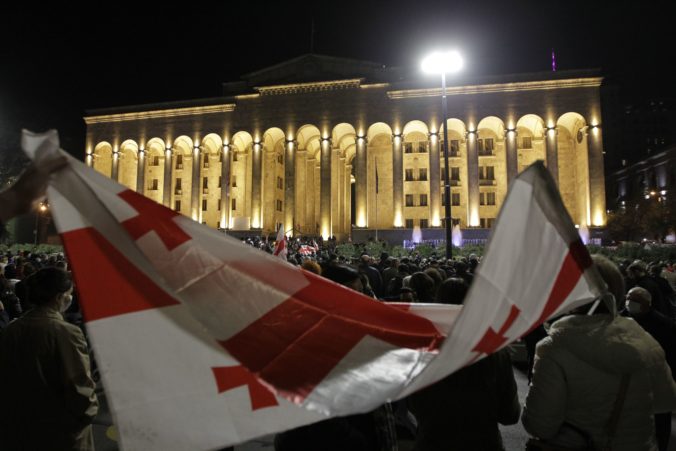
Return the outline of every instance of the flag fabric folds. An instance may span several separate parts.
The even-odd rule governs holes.
[[[545,168],[539,163],[524,171],[513,184],[503,206],[481,266],[464,307],[384,304],[297,268],[184,217],[123,186],[70,157],[68,167],[53,175],[48,190],[52,213],[72,266],[86,324],[124,450],[214,449],[334,416],[367,411],[389,400],[401,398],[505,346],[550,316],[595,299],[604,288]],[[56,131],[42,135],[24,134],[23,147],[38,165],[59,151]]]

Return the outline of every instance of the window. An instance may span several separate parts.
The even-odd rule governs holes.
[[[405,197],[405,202],[407,207],[415,206],[414,205],[413,194],[407,194]]]
[[[283,205],[281,200],[276,200],[276,210],[278,211],[282,211],[282,207]]]
[[[457,156],[459,152],[459,140],[451,140],[450,143],[450,149],[449,149],[451,157],[452,156]]]
[[[485,206],[485,193],[481,192],[480,195],[480,200],[479,204],[483,206],[484,204]]]
[[[451,202],[452,206],[460,206],[460,193],[452,193],[451,196]]]
[[[492,166],[481,166],[479,169],[479,179],[482,180],[493,180],[495,179],[494,172],[494,167]]]
[[[236,200],[234,197],[231,201],[232,208],[231,208],[233,211],[236,210]]]
[[[207,211],[207,199],[203,199],[202,202],[202,211]]]
[[[451,167],[450,179],[454,181],[458,181],[460,180],[459,173],[459,167]]]
[[[284,158],[282,154],[278,154],[277,157],[277,163],[279,164],[283,164],[284,162]]]
[[[429,228],[428,219],[421,219],[420,222],[420,227],[423,228]]]
[[[158,179],[153,179],[149,188],[151,190],[158,190]]]
[[[233,152],[232,155],[233,155],[232,160],[233,162],[237,162],[238,160],[238,152]]]
[[[237,182],[236,175],[232,175],[232,187],[237,187]]]
[[[422,168],[420,169],[419,170],[419,178],[418,180],[422,181],[426,181],[427,179],[427,170],[426,168]]]
[[[495,218],[480,218],[480,228],[490,228],[492,227],[495,220]]]
[[[492,138],[481,138],[479,139],[478,140],[478,151],[479,155],[492,155],[493,153],[494,146],[494,142]]]
[[[206,189],[207,187],[208,189],[208,177],[203,177],[203,180],[202,187]]]
[[[419,205],[422,206],[427,206],[427,194],[420,194],[420,201]]]
[[[531,149],[532,147],[532,137],[524,136],[522,139],[522,146],[520,146],[524,149]]]
[[[221,188],[222,186],[223,177],[221,176],[219,176],[218,181],[218,187]]]
[[[182,154],[178,154],[177,156],[176,154],[176,169],[179,170],[183,169],[183,156]]]
[[[181,201],[179,200],[175,200],[175,203],[174,210],[178,212],[181,210]]]
[[[424,141],[419,141],[417,144],[417,149],[418,153],[427,153],[428,145],[428,143]]]
[[[486,204],[489,205],[496,205],[496,193],[492,192],[488,192],[487,194],[486,192]]]
[[[412,229],[414,226],[414,220],[412,219],[405,219],[405,227],[409,229]]]
[[[405,181],[412,181],[414,180],[413,175],[413,170],[411,169],[406,169],[405,172]]]
[[[152,166],[160,166],[160,157],[156,155],[152,157]]]
[[[181,195],[182,193],[182,180],[181,178],[177,178],[176,180],[175,189],[175,194],[177,195]]]
[[[283,184],[283,179],[281,177],[277,177],[277,188],[279,189],[283,189],[284,185]]]
[[[404,153],[411,154],[409,153],[413,153],[413,143],[407,142],[403,144],[404,149]]]
[[[203,167],[205,168],[209,168],[209,155],[205,153],[204,156],[203,163]]]

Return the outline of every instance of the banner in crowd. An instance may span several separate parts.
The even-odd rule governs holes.
[[[603,286],[543,164],[532,165],[514,181],[499,216],[481,266],[462,310],[451,306],[387,305],[300,269],[179,214],[106,177],[68,155],[69,166],[53,175],[48,190],[51,210],[72,267],[88,331],[124,450],[213,449],[335,416],[368,411],[390,400],[401,398],[509,344],[547,318],[596,298]],[[42,135],[24,134],[24,149],[39,164],[59,152],[58,135],[53,131]]]

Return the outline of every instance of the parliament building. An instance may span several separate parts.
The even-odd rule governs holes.
[[[363,238],[377,229],[383,238],[402,236],[418,225],[426,237],[443,237],[444,215],[444,160],[440,78],[361,61],[310,54],[242,76],[241,81],[224,83],[222,97],[89,111],[84,119],[87,125],[86,163],[99,172],[140,193],[210,227],[253,234],[273,234],[281,225],[288,235],[320,235],[341,240]],[[452,219],[462,230],[491,228],[511,182],[518,173],[536,160],[543,160],[556,181],[566,206],[575,224],[592,228],[606,226],[600,91],[602,79],[596,71],[558,71],[477,79],[450,78],[447,90],[447,119]]]

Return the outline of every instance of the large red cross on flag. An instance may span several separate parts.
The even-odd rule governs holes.
[[[401,398],[510,343],[538,323],[556,313],[592,299],[601,292],[598,278],[545,169],[540,164],[527,169],[514,183],[506,199],[479,272],[463,310],[448,306],[388,306],[308,273],[181,216],[112,181],[70,157],[68,167],[52,177],[49,193],[53,214],[71,262],[86,322],[124,449],[162,450],[209,449],[228,445],[338,415],[370,410],[388,400]],[[58,137],[52,134],[24,136],[24,147],[38,164],[58,152]]]

